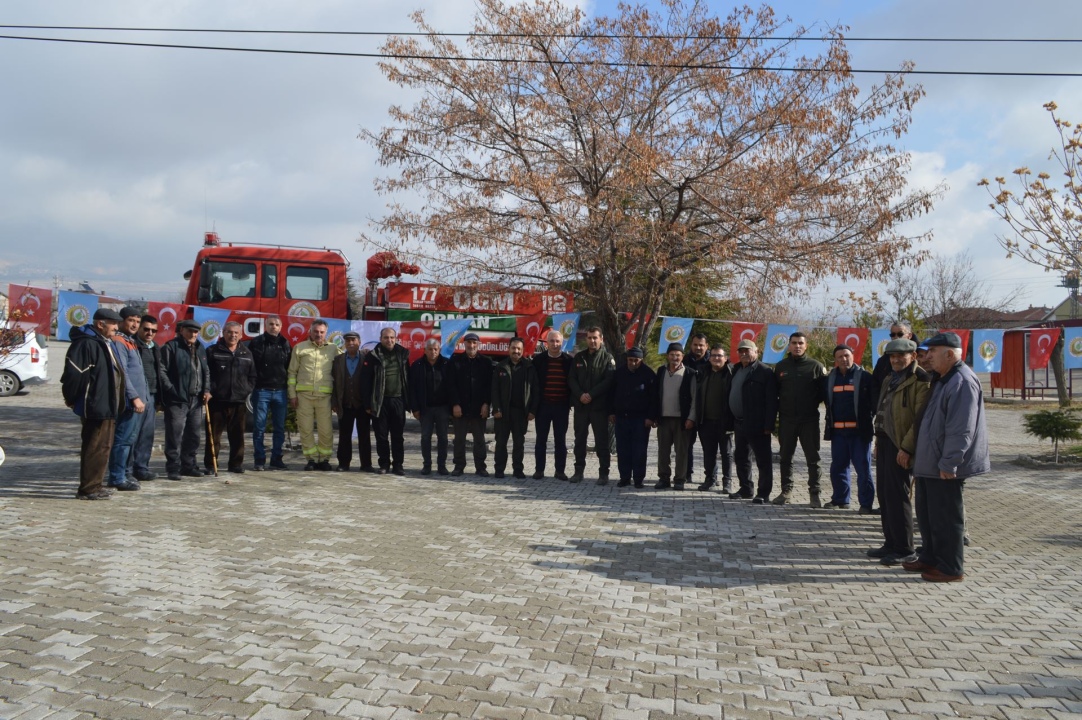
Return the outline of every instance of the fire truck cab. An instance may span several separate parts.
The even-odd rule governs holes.
[[[304,317],[351,318],[347,287],[348,262],[342,253],[336,250],[264,245],[235,245],[221,242],[216,232],[206,232],[204,238],[204,245],[197,255],[193,269],[184,275],[189,282],[184,302],[189,305],[225,308],[236,311]]]

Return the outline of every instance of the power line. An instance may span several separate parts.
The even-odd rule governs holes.
[[[691,70],[714,70],[788,72],[833,72],[825,68],[778,67],[705,64],[677,64],[637,62],[591,62],[574,60],[536,59],[515,59],[483,57],[346,52],[196,45],[165,43],[148,43],[26,36],[0,35],[0,39],[114,46],[199,50],[314,56],[404,60],[422,60],[536,64],[564,66],[595,66],[621,68],[649,68]],[[847,71],[853,74],[947,76],[1008,77],[1048,77],[1071,78],[1082,77],[1082,73],[1060,72],[919,70],[891,70],[851,68]]]
[[[0,29],[37,30],[68,30],[122,32],[154,32],[232,34],[302,35],[325,36],[365,36],[515,38],[532,37],[558,39],[584,39],[588,38],[609,39],[722,40],[793,42],[799,41],[832,42],[839,39],[849,42],[1006,43],[1036,44],[1082,44],[1082,39],[1066,38],[1000,38],[944,37],[808,36],[733,36],[642,34],[644,35],[591,33],[574,34],[548,33],[492,33],[407,31],[403,32],[379,31],[271,30],[249,29],[132,27],[27,25],[0,25]]]

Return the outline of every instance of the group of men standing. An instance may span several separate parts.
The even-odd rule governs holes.
[[[362,353],[358,333],[345,333],[342,348],[327,341],[327,323],[314,320],[308,339],[290,348],[278,317],[267,318],[263,335],[243,344],[240,323],[226,323],[217,342],[206,348],[198,341],[199,325],[190,319],[178,323],[177,337],[157,348],[157,319],[128,308],[96,311],[92,323],[74,330],[62,380],[65,401],[83,420],[79,499],[108,499],[111,490],[129,491],[156,477],[148,466],[155,430],[155,408],[164,410],[166,471],[172,481],[217,472],[222,431],[230,444],[226,470],[243,474],[248,395],[254,408],[254,470],[287,469],[282,454],[287,405],[295,408],[306,470],[332,470],[332,412],[340,417],[336,471],[350,471],[356,432],[360,471],[404,474],[404,431],[407,412],[421,422],[422,474],[463,475],[467,467],[466,442],[471,439],[473,468],[477,476],[488,477],[485,423],[491,415],[495,428],[494,475],[525,478],[525,439],[530,421],[536,423],[533,478],[545,478],[551,437],[555,478],[582,483],[592,432],[600,486],[610,482],[610,423],[614,429],[619,487],[644,487],[650,429],[658,432],[658,489],[683,490],[693,473],[693,447],[699,441],[703,454],[703,492],[721,483],[730,499],[789,504],[793,488],[792,461],[799,443],[807,460],[810,506],[822,508],[819,405],[825,405],[824,439],[831,441],[831,508],[848,509],[851,501],[850,466],[855,470],[860,512],[881,515],[885,543],[868,554],[886,564],[901,564],[931,580],[960,579],[964,516],[960,499],[964,479],[989,470],[980,381],[960,359],[961,340],[952,333],[938,334],[920,346],[928,357],[918,365],[918,347],[906,325],[893,325],[885,354],[871,374],[855,362],[850,347],[837,345],[831,370],[807,355],[807,337],[799,331],[790,336],[787,356],[771,368],[759,361],[757,345],[748,339],[737,344],[738,362],[731,364],[722,345],[709,347],[705,335],[693,335],[690,355],[677,342],[668,345],[665,364],[654,372],[645,365],[641,348],[629,349],[619,369],[596,326],[585,330],[586,348],[573,356],[563,351],[563,335],[551,330],[543,353],[527,359],[522,338],[510,340],[508,356],[497,364],[479,353],[480,337],[470,332],[463,339],[465,352],[444,359],[438,340],[427,341],[423,356],[411,364],[392,327],[382,329],[378,346]],[[779,437],[781,490],[773,499],[772,433]],[[916,518],[925,541],[919,556],[913,544],[913,474],[916,478]],[[574,472],[568,477],[566,436],[574,407]],[[202,468],[196,460],[203,420],[208,421]],[[268,465],[264,438],[269,418],[274,436]],[[873,440],[876,446],[878,487],[870,475]],[[370,434],[375,430],[377,463],[373,464]],[[752,461],[759,471],[753,484]]]

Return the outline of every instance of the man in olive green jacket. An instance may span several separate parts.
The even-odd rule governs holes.
[[[916,448],[917,422],[930,395],[930,376],[915,363],[916,343],[900,337],[888,343],[884,354],[889,357],[891,373],[882,380],[875,418],[877,490],[885,544],[868,552],[869,557],[878,558],[883,565],[891,565],[916,560],[913,529],[912,478],[913,457]]]

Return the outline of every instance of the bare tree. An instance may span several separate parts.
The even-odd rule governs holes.
[[[902,72],[862,91],[855,86],[840,28],[828,28],[821,55],[794,53],[795,41],[809,31],[779,23],[770,7],[737,9],[724,20],[710,15],[705,1],[662,0],[661,11],[623,5],[617,17],[588,19],[580,10],[549,0],[506,5],[500,0],[479,0],[474,29],[463,48],[414,15],[425,37],[394,37],[382,49],[396,58],[380,65],[389,79],[423,95],[412,108],[391,107],[392,126],[361,135],[377,148],[381,164],[399,170],[376,184],[381,194],[420,193],[424,202],[413,206],[394,201],[375,227],[393,240],[361,239],[375,246],[410,250],[450,280],[497,280],[508,284],[571,286],[596,311],[607,338],[620,337],[633,322],[660,315],[666,294],[690,273],[718,288],[731,281],[765,295],[825,277],[865,278],[917,260],[917,238],[901,233],[899,223],[929,210],[939,189],[905,191],[909,156],[892,145],[906,133],[922,88],[906,84]]]

